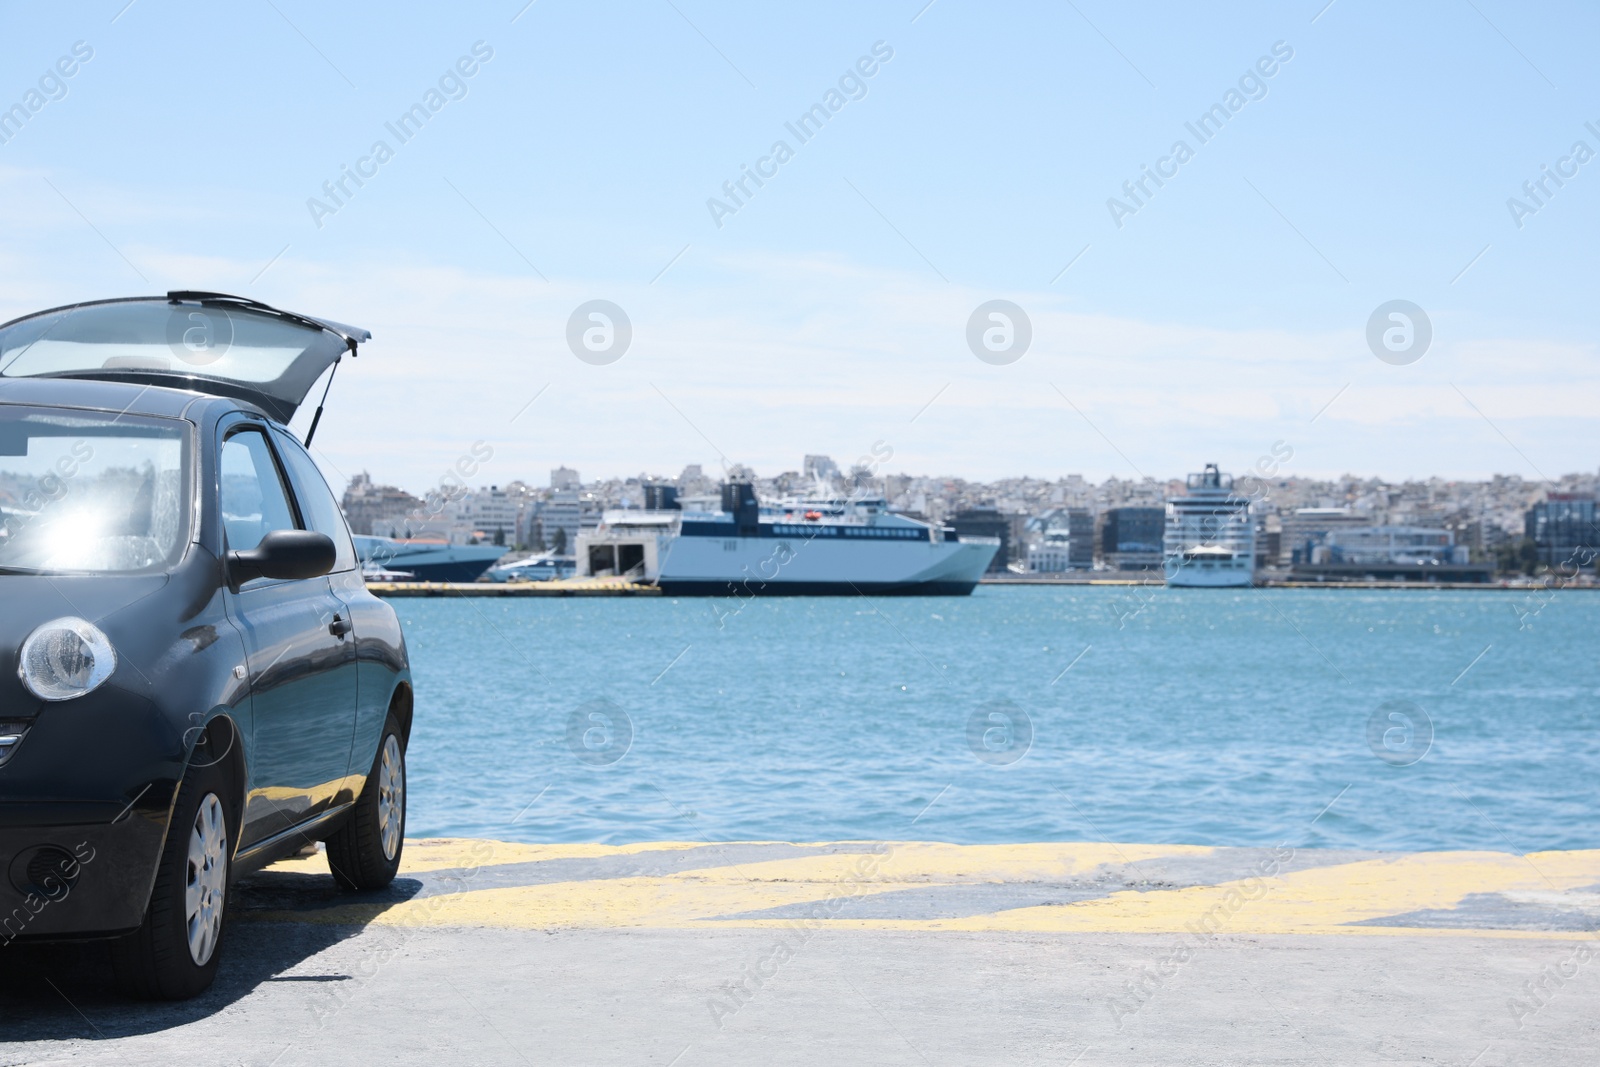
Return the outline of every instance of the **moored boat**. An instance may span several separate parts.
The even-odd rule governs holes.
[[[808,499],[762,504],[749,483],[724,484],[720,510],[680,505],[672,493],[663,494],[657,508],[606,511],[599,528],[579,535],[577,549],[578,574],[582,576],[618,575],[656,583],[667,595],[969,595],[999,548],[998,538],[962,536],[950,528],[891,511],[883,498]]]
[[[1253,583],[1255,547],[1254,525],[1249,514],[1249,498],[1234,496],[1232,476],[1221,472],[1216,464],[1207,464],[1203,472],[1187,476],[1187,494],[1167,499],[1164,541],[1164,566],[1167,585],[1175,587],[1247,587]]]
[[[412,579],[394,579],[440,582],[474,582],[506,553],[504,546],[486,545],[459,545],[440,540],[406,540],[356,534],[353,539],[364,569],[370,566],[392,572],[404,572],[412,575]]]

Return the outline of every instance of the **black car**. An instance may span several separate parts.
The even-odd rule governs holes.
[[[119,981],[133,994],[166,998],[190,997],[210,986],[217,969],[231,885],[241,875],[322,839],[336,882],[351,890],[382,888],[399,869],[405,821],[405,762],[413,695],[403,633],[393,609],[367,591],[342,511],[313,461],[285,427],[314,385],[371,336],[365,331],[220,294],[177,292],[165,296],[87,303],[36,313],[0,326],[0,796],[0,952],[12,940],[110,938]]]

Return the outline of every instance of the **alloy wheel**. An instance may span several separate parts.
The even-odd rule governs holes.
[[[404,814],[404,799],[405,785],[403,759],[398,739],[390,733],[385,739],[379,772],[379,822],[380,838],[385,858],[392,861],[400,848]]]
[[[209,793],[201,800],[190,836],[186,879],[185,910],[189,949],[194,963],[202,967],[209,962],[218,944],[223,921],[227,868],[227,830],[223,807],[217,796]]]

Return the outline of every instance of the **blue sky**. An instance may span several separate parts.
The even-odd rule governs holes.
[[[111,2],[6,8],[0,20],[0,107],[48,98],[0,147],[0,314],[105,296],[197,287],[239,293],[372,328],[368,352],[340,373],[319,443],[332,479],[360,470],[422,490],[481,440],[495,450],[482,479],[536,478],[563,462],[592,477],[740,461],[772,474],[817,451],[844,461],[889,446],[888,469],[987,478],[1010,474],[1169,477],[1213,460],[1240,471],[1283,441],[1295,450],[1285,473],[1540,477],[1596,468],[1595,248],[1600,161],[1560,164],[1578,140],[1600,153],[1600,100],[1592,60],[1600,13],[1578,5],[1473,2],[1185,5],[898,3],[731,5],[685,0],[583,5],[556,0],[352,11],[296,0],[237,3]],[[1409,366],[1380,363],[1364,340],[1368,315],[1393,298],[1419,304],[1434,325],[1430,350]],[[592,298],[616,302],[631,318],[634,340],[620,361],[593,366],[568,350],[567,317]],[[1010,365],[982,363],[966,346],[967,318],[990,299],[1016,302],[1033,324],[1029,351]],[[1194,154],[1119,227],[1106,203],[1182,139]],[[706,204],[781,139],[793,154],[719,226]],[[876,47],[891,57],[851,82],[824,127],[803,144],[787,128]],[[1281,59],[1205,144],[1186,129],[1278,47]],[[330,214],[307,206],[382,139],[392,154]],[[1506,205],[1544,166],[1577,170],[1519,225]],[[403,144],[387,127],[433,89],[441,107]],[[80,41],[94,53],[58,82],[47,75]]]

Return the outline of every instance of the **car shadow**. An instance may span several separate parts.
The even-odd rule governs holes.
[[[240,1000],[267,983],[286,982],[335,985],[357,979],[342,966],[299,973],[303,965],[331,947],[360,934],[368,922],[391,907],[416,896],[424,887],[418,879],[402,877],[380,892],[358,893],[339,891],[330,875],[266,869],[241,880],[235,888],[221,962],[214,986],[201,996],[183,1002],[151,1002],[132,999],[119,992],[113,976],[109,941],[47,944],[16,942],[0,946],[0,1016],[5,1019],[5,1041],[109,1039],[157,1032],[207,1018]],[[360,905],[341,909],[341,919],[359,913],[361,920],[344,922],[294,921],[292,912],[315,912],[331,905]]]

